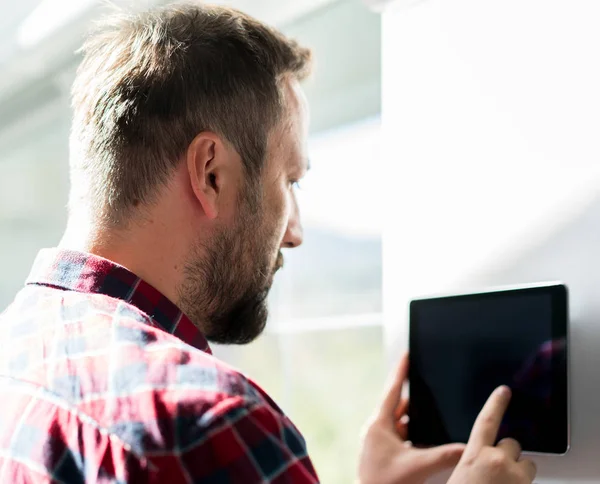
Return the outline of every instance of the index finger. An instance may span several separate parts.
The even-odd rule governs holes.
[[[478,416],[472,429],[469,441],[467,445],[466,453],[477,452],[486,446],[494,446],[501,423],[511,398],[511,393],[509,387],[503,386],[496,389],[489,398]]]

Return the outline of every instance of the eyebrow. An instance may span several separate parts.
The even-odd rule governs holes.
[[[311,168],[311,162],[310,158],[306,158],[306,171],[309,171]]]

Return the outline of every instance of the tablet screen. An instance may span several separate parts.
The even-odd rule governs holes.
[[[568,450],[567,315],[567,294],[563,284],[540,287],[414,300],[410,306],[410,380],[409,437],[413,444],[427,446],[456,442],[467,442],[473,424],[483,405],[494,389],[500,385],[507,385],[512,389],[513,397],[500,430],[499,438],[510,437],[517,439],[525,451],[562,454]]]

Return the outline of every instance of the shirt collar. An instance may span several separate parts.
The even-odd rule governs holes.
[[[87,253],[64,249],[42,249],[37,256],[26,284],[44,285],[79,292],[100,294],[119,299],[131,304],[152,318],[158,327],[200,350],[211,353],[207,340],[201,332],[177,306],[152,286],[124,267],[104,258]]]

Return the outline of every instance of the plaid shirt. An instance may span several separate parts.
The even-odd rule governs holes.
[[[205,338],[183,313],[158,291],[126,269],[100,257],[72,251],[53,249],[40,251],[26,285],[0,318],[0,483],[164,482],[175,483],[315,483],[319,481],[307,454],[304,438],[273,401],[252,381],[212,356]]]

